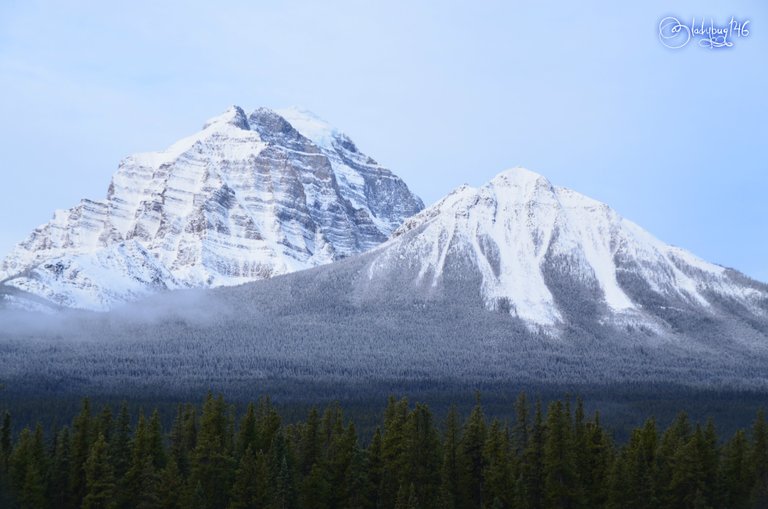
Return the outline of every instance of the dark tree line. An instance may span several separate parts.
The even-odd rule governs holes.
[[[60,509],[140,508],[243,509],[253,508],[360,509],[535,509],[768,508],[768,426],[761,412],[748,432],[741,431],[721,442],[712,423],[694,424],[682,413],[662,432],[651,418],[632,432],[627,444],[616,446],[597,415],[586,417],[581,401],[554,401],[544,412],[538,402],[531,407],[524,394],[518,398],[514,423],[486,419],[479,401],[467,418],[461,419],[454,408],[440,424],[426,405],[389,398],[381,425],[363,445],[353,423],[346,420],[339,405],[331,405],[322,413],[312,409],[302,423],[284,424],[268,397],[250,405],[240,417],[223,399],[209,394],[200,408],[190,404],[179,406],[172,428],[164,430],[157,412],[132,418],[124,405],[116,413],[108,406],[95,411],[87,399],[72,423],[47,435],[40,425],[12,437],[11,416],[6,413],[0,424],[0,506],[9,508]]]

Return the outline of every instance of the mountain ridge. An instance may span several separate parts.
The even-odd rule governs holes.
[[[323,265],[236,286],[166,292],[102,313],[66,310],[44,320],[37,314],[10,316],[0,334],[0,371],[9,380],[26,380],[30,373],[54,387],[58,380],[72,380],[70,388],[119,391],[131,386],[181,391],[215,385],[223,390],[247,391],[257,383],[338,383],[345,386],[395,382],[404,386],[451,383],[472,384],[548,384],[576,386],[626,384],[676,384],[705,388],[766,391],[768,380],[768,286],[730,269],[716,266],[662,242],[600,202],[552,185],[542,176],[521,169],[504,172],[479,188],[465,186],[407,220],[388,240],[363,253]]]
[[[409,266],[413,280],[438,285],[445,262],[453,257],[455,263],[468,262],[470,272],[477,271],[483,300],[489,309],[506,309],[534,325],[557,327],[565,322],[552,288],[566,284],[586,303],[590,301],[602,309],[593,311],[606,318],[655,328],[665,306],[709,314],[713,302],[730,299],[747,312],[765,317],[766,286],[735,271],[707,262],[680,248],[665,244],[606,205],[569,189],[554,186],[542,176],[520,167],[501,173],[479,188],[462,186],[441,200],[405,221],[389,241],[375,250],[384,253],[379,262],[384,273]]]
[[[323,146],[317,145],[271,109],[258,108],[248,115],[241,108],[234,106],[207,121],[200,132],[182,139],[162,151],[135,154],[122,160],[108,187],[106,201],[85,199],[71,209],[56,211],[52,220],[38,228],[0,263],[0,278],[4,284],[42,297],[63,306],[105,310],[117,304],[159,291],[193,287],[237,284],[314,266],[362,252],[385,240],[404,218],[423,208],[423,204],[397,176],[360,151],[348,137],[334,128]],[[296,123],[318,122],[317,117],[296,111],[290,114]]]

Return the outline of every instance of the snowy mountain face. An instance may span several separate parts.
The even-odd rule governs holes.
[[[524,169],[505,171],[480,188],[461,187],[441,201],[406,220],[389,239],[366,252],[328,264],[238,286],[175,292],[152,296],[108,313],[72,311],[41,319],[37,313],[2,315],[0,370],[9,386],[26,385],[33,373],[42,386],[56,386],[60,380],[111,391],[153,385],[165,391],[209,388],[212,380],[235,392],[273,381],[294,380],[315,387],[319,381],[368,390],[372,383],[421,385],[426,381],[465,384],[594,384],[615,388],[617,382],[646,387],[650,384],[678,384],[718,388],[768,390],[768,287],[736,272],[701,260],[686,251],[666,245],[606,206],[570,190],[552,186],[545,178]],[[173,244],[157,258],[151,241],[118,243],[89,259],[88,274],[132,272],[151,282],[183,281],[185,264],[174,265]],[[300,123],[270,113],[247,121],[278,139],[280,147],[329,149],[315,120],[301,139],[288,127]],[[323,233],[336,251],[356,243]],[[308,243],[309,237],[301,233],[295,243]],[[196,237],[183,231],[179,243]],[[23,300],[22,289],[8,297]],[[352,166],[329,157],[329,164]]]
[[[606,205],[568,189],[552,186],[544,177],[524,169],[514,169],[502,173],[479,189],[464,186],[408,220],[393,234],[393,240],[381,246],[368,272],[371,282],[386,281],[393,273],[406,274],[415,288],[432,293],[443,291],[449,287],[475,288],[485,308],[511,314],[533,328],[556,329],[587,320],[660,332],[686,314],[703,320],[722,315],[749,317],[763,333],[768,333],[768,286],[751,280],[735,271],[708,263],[683,250],[663,243],[635,224],[623,218]]]
[[[50,222],[38,228],[0,263],[0,292],[8,302],[25,301],[17,295],[37,296],[61,306],[101,310],[165,289],[235,285],[324,264],[365,251],[383,242],[406,218],[422,210],[423,204],[396,175],[359,151],[349,138],[307,112],[294,109],[276,111],[260,108],[248,115],[238,106],[207,122],[201,131],[172,145],[165,151],[133,155],[122,161],[110,184],[105,201],[84,200],[72,209],[57,211]]]

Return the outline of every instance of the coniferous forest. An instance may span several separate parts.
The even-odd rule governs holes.
[[[311,410],[302,422],[285,424],[269,398],[263,398],[238,415],[233,406],[209,393],[201,407],[191,404],[179,405],[172,427],[165,430],[158,413],[131,415],[126,406],[94,408],[87,398],[71,424],[58,429],[26,428],[14,434],[12,416],[6,412],[0,427],[0,507],[45,509],[150,508],[244,509],[249,508],[375,509],[634,508],[768,508],[768,426],[761,411],[750,428],[721,438],[712,423],[692,423],[683,412],[665,429],[659,429],[652,417],[631,432],[627,443],[617,444],[600,422],[599,413],[586,417],[581,400],[552,401],[546,408],[520,394],[512,422],[486,419],[479,397],[470,414],[462,419],[454,408],[438,420],[426,405],[390,398],[373,436],[361,437],[338,404]]]

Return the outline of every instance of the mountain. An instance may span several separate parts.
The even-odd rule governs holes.
[[[161,290],[235,285],[324,264],[366,251],[384,241],[405,219],[424,208],[420,199],[411,193],[402,180],[359,150],[350,138],[308,112],[297,109],[274,111],[260,107],[249,115],[235,105],[225,113],[208,121],[201,131],[172,145],[166,151],[133,155],[123,160],[111,181],[105,201],[84,200],[69,210],[58,210],[50,222],[36,229],[0,263],[0,294],[7,302],[39,307],[47,302],[65,307],[104,310]]]
[[[699,387],[768,391],[768,287],[733,270],[710,264],[681,249],[667,245],[605,205],[570,190],[551,185],[544,177],[523,169],[505,171],[480,188],[464,186],[404,222],[387,241],[362,254],[317,267],[238,286],[164,293],[106,313],[70,312],[42,319],[37,315],[6,315],[0,335],[0,373],[10,386],[52,387],[75,391],[186,391],[214,387],[243,395],[258,389],[283,395],[310,392],[341,395],[421,389],[443,391],[549,385],[579,391],[589,386],[641,388],[653,392],[674,384]]]
[[[765,321],[768,316],[768,287],[735,271],[703,261],[687,251],[663,243],[631,221],[626,220],[608,206],[569,189],[553,186],[546,178],[528,170],[519,168],[505,171],[478,189],[462,186],[436,204],[411,217],[393,234],[394,239],[380,249],[368,272],[371,281],[388,281],[396,273],[412,282],[415,292],[429,292],[455,284],[458,280],[475,291],[487,309],[512,314],[530,327],[557,330],[590,319],[597,323],[648,327],[661,334],[685,314],[699,320],[718,317],[732,317],[755,323],[760,332],[766,333]]]

